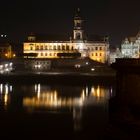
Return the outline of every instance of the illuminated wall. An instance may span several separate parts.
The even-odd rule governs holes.
[[[55,43],[55,42],[48,43],[42,42],[41,43],[37,42],[27,42],[25,43],[24,44],[24,53],[37,53],[37,58],[59,58],[58,53],[77,53],[77,52],[81,53],[82,58],[83,57],[87,57],[88,56],[93,60],[98,61],[104,63],[108,60],[108,52],[109,44],[102,42],[104,43],[93,43],[95,42],[87,43],[81,43],[59,42]]]
[[[87,45],[85,46],[87,46],[89,51],[88,52],[89,58],[91,58],[93,60],[104,63],[108,61],[108,54],[109,44],[104,42],[102,43],[87,43]]]
[[[3,58],[11,58],[12,56],[11,46],[8,44],[3,44],[1,45],[0,43],[0,57]]]
[[[66,42],[59,42],[57,43],[53,42],[49,43],[41,42],[26,42],[28,43],[24,43],[24,53],[37,53],[37,58],[59,58],[58,53],[77,53],[76,45],[74,43]]]
[[[35,87],[35,93],[37,94],[33,96],[35,97],[27,97],[23,99],[23,106],[27,107],[28,108],[32,107],[32,109],[38,108],[40,107],[44,107],[49,109],[50,108],[62,108],[67,107],[65,108],[77,107],[81,107],[88,104],[101,104],[105,102],[110,98],[109,95],[109,91],[106,89],[99,86],[93,87],[93,85],[90,91],[88,87],[83,88],[81,91],[80,95],[76,97],[64,97],[56,90],[50,90],[42,91],[42,87],[41,84],[36,84]]]
[[[122,56],[124,58],[139,58],[140,56],[140,31],[139,31],[136,36],[132,37],[124,38],[126,39],[122,42],[121,46],[121,50]]]

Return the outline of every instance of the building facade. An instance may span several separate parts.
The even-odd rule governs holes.
[[[126,38],[123,42],[121,46],[122,57],[125,58],[139,58],[140,56],[140,30],[137,35],[135,36],[137,37],[134,37]]]
[[[0,58],[12,58],[12,48],[10,44],[8,43],[0,43]]]
[[[83,27],[83,21],[81,18],[80,13],[80,9],[78,9],[74,18],[74,24],[73,33],[73,37],[69,39],[71,40],[62,41],[58,40],[54,41],[38,41],[36,36],[32,34],[33,35],[28,36],[28,39],[25,43],[24,41],[23,48],[24,54],[35,54],[36,58],[53,58],[51,59],[58,58],[64,58],[83,57],[88,57],[92,59],[93,60],[100,62],[105,63],[108,61],[109,47],[109,43],[107,40],[97,41],[90,41],[87,39],[85,39],[85,35]]]

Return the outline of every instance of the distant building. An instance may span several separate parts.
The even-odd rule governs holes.
[[[0,58],[11,58],[12,56],[12,49],[10,44],[8,43],[0,43]]]
[[[112,48],[111,50],[110,48],[109,60],[109,64],[115,63],[116,62],[116,58],[122,58],[122,56],[120,48]]]
[[[0,58],[7,59],[15,57],[15,53],[12,51],[12,47],[10,43],[9,43],[7,39],[7,35],[5,34],[1,34],[0,37]]]
[[[26,71],[27,70],[31,70],[35,72],[36,71],[46,71],[51,69],[51,61],[46,59],[24,59],[24,63]]]
[[[78,9],[74,18],[74,24],[73,33],[73,37],[69,37],[71,38],[67,40],[60,39],[54,40],[49,40],[49,38],[44,40],[38,40],[37,36],[33,34],[32,33],[29,37],[28,35],[28,40],[24,42],[23,46],[23,50],[24,54],[33,57],[34,55],[34,58],[47,58],[51,59],[58,58],[64,58],[83,57],[87,57],[91,58],[91,59],[99,62],[106,63],[108,60],[109,48],[109,44],[108,40],[104,38],[104,39],[96,41],[90,40],[87,38],[84,32],[83,25],[83,21],[80,15],[80,9]]]
[[[121,47],[122,57],[125,58],[139,58],[140,56],[140,30],[137,35],[134,37],[125,38],[125,39],[122,44]]]
[[[1,61],[0,59],[0,74],[5,74],[10,73],[13,69],[13,63],[11,61],[3,60]]]

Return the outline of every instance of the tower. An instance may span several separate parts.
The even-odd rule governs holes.
[[[73,35],[73,39],[77,41],[83,40],[84,39],[84,35],[82,34],[84,34],[83,25],[83,20],[81,19],[80,10],[79,8],[78,8],[74,18],[74,24]]]

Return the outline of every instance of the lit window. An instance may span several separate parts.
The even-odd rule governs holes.
[[[65,50],[65,46],[63,44],[62,46],[62,50]]]
[[[49,47],[45,46],[45,49],[48,50],[48,48]]]
[[[67,50],[69,50],[69,46],[67,44],[66,49]]]
[[[34,47],[37,49],[35,50],[39,50],[39,46]]]
[[[56,50],[56,46],[54,44],[54,50]]]
[[[60,50],[60,45],[58,45],[58,50]]]
[[[43,46],[41,46],[41,50],[43,50]]]
[[[91,68],[91,71],[95,71],[95,69],[93,68]]]

